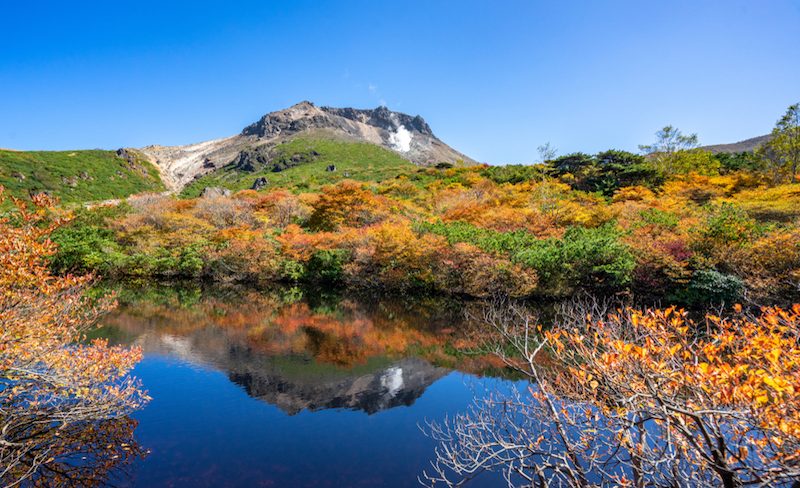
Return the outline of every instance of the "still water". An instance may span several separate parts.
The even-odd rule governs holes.
[[[499,376],[492,358],[457,352],[470,344],[468,331],[478,327],[464,312],[481,305],[438,300],[358,299],[292,290],[264,291],[150,286],[118,289],[120,307],[104,319],[101,334],[114,343],[138,345],[144,350],[144,358],[134,371],[153,400],[136,415],[135,439],[148,453],[114,475],[111,481],[118,486],[302,486],[325,487],[352,486],[418,486],[417,477],[432,457],[434,444],[418,428],[427,419],[437,419],[464,410],[475,397],[512,384]],[[497,486],[502,480],[482,475],[470,486]]]

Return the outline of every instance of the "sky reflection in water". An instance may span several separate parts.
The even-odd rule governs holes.
[[[463,304],[436,301],[423,303],[329,299],[292,299],[278,293],[195,291],[187,300],[181,291],[161,290],[154,294],[145,290],[120,292],[120,309],[106,319],[103,333],[115,342],[142,345],[146,356],[134,371],[154,400],[134,417],[140,422],[135,437],[151,454],[133,465],[129,476],[115,483],[127,486],[419,486],[415,478],[428,463],[434,446],[417,428],[425,419],[436,419],[465,409],[476,395],[483,395],[487,388],[507,388],[510,382],[459,372],[459,368],[474,372],[491,370],[491,362],[452,354],[452,346],[468,344],[460,330],[472,326],[463,319]],[[495,486],[499,480],[487,477],[476,480],[472,486]]]

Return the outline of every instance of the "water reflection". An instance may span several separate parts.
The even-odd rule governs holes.
[[[274,361],[243,365],[246,371],[228,370],[231,380],[244,387],[249,395],[275,405],[288,414],[295,414],[305,409],[312,411],[330,408],[345,408],[364,411],[371,414],[385,409],[403,405],[409,406],[435,381],[448,373],[447,369],[436,367],[425,361],[415,358],[409,358],[392,363],[387,367],[361,374],[354,372],[344,375],[315,375],[309,371],[301,376],[287,375],[284,368],[287,364]],[[297,364],[299,372],[306,364]]]
[[[162,354],[222,371],[251,396],[275,405],[288,414],[332,408],[344,408],[373,413],[401,405],[410,406],[433,382],[447,374],[457,362],[470,369],[492,366],[490,357],[464,357],[456,351],[468,345],[464,304],[438,300],[409,303],[389,300],[371,301],[348,298],[291,293],[285,291],[261,292],[239,289],[185,290],[170,288],[120,289],[120,308],[105,319],[105,334],[119,342],[137,344],[148,354]]]
[[[5,447],[6,459],[14,461],[10,467],[0,465],[0,483],[4,486],[36,486],[40,487],[71,486],[89,487],[113,485],[127,479],[128,469],[133,461],[145,457],[146,451],[133,437],[138,421],[125,417],[93,422],[79,422],[60,425],[36,425],[18,434],[27,442]]]
[[[497,367],[489,357],[458,352],[470,344],[468,331],[475,326],[465,319],[465,310],[481,304],[437,300],[369,299],[284,290],[268,292],[234,288],[117,286],[120,308],[105,318],[101,334],[114,343],[141,345],[146,357],[135,370],[154,400],[134,417],[140,422],[135,437],[151,452],[144,461],[137,462],[131,479],[119,486],[418,486],[417,476],[429,462],[434,443],[419,432],[418,425],[427,418],[438,418],[463,410],[472,400],[476,388],[497,388],[499,381],[460,373],[453,370],[486,373]],[[487,477],[473,486],[495,486],[499,480]]]

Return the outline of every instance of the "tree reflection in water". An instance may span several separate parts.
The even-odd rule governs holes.
[[[243,387],[249,395],[275,405],[288,414],[332,408],[345,408],[372,413],[401,405],[411,405],[429,386],[456,366],[460,369],[481,372],[492,366],[493,356],[465,355],[458,351],[470,345],[463,303],[441,300],[363,300],[306,294],[302,297],[284,290],[270,292],[236,289],[197,290],[176,288],[158,289],[120,289],[121,304],[119,309],[106,319],[106,334],[120,342],[138,344],[146,353],[176,356],[190,363],[206,365],[225,372],[231,381]]]
[[[83,422],[60,425],[36,426],[18,434],[16,440],[21,443],[19,449],[9,448],[8,453],[20,461],[9,471],[0,471],[0,482],[4,486],[15,486],[16,480],[24,480],[20,486],[53,487],[58,486],[81,487],[108,486],[126,477],[128,468],[135,459],[144,457],[147,451],[135,441],[133,434],[138,422],[128,417],[124,417],[95,422]]]

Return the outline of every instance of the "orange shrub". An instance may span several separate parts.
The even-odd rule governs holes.
[[[342,226],[359,227],[377,222],[386,217],[386,204],[385,200],[375,195],[362,184],[351,180],[345,180],[337,184],[324,187],[317,200],[311,204],[312,210],[308,223],[313,228],[319,230],[334,230]]]
[[[360,286],[380,288],[399,289],[419,287],[431,287],[434,277],[432,269],[437,257],[447,244],[443,237],[427,234],[420,236],[413,231],[407,221],[387,221],[367,228],[363,236],[354,242],[353,261],[345,266],[345,277],[350,283]]]
[[[276,280],[279,274],[280,259],[277,242],[266,238],[262,232],[243,227],[226,229],[218,233],[215,238],[218,243],[207,255],[208,271],[213,278],[220,281],[244,281],[260,283],[268,283]]]
[[[732,267],[742,276],[746,278],[746,283],[757,299],[765,299],[800,292],[800,230],[789,231],[776,231],[755,241],[752,246],[731,256]]]
[[[440,289],[478,297],[503,296],[522,297],[531,295],[535,289],[538,281],[534,271],[489,254],[472,245],[465,243],[458,243],[441,256],[437,265],[437,285]]]

